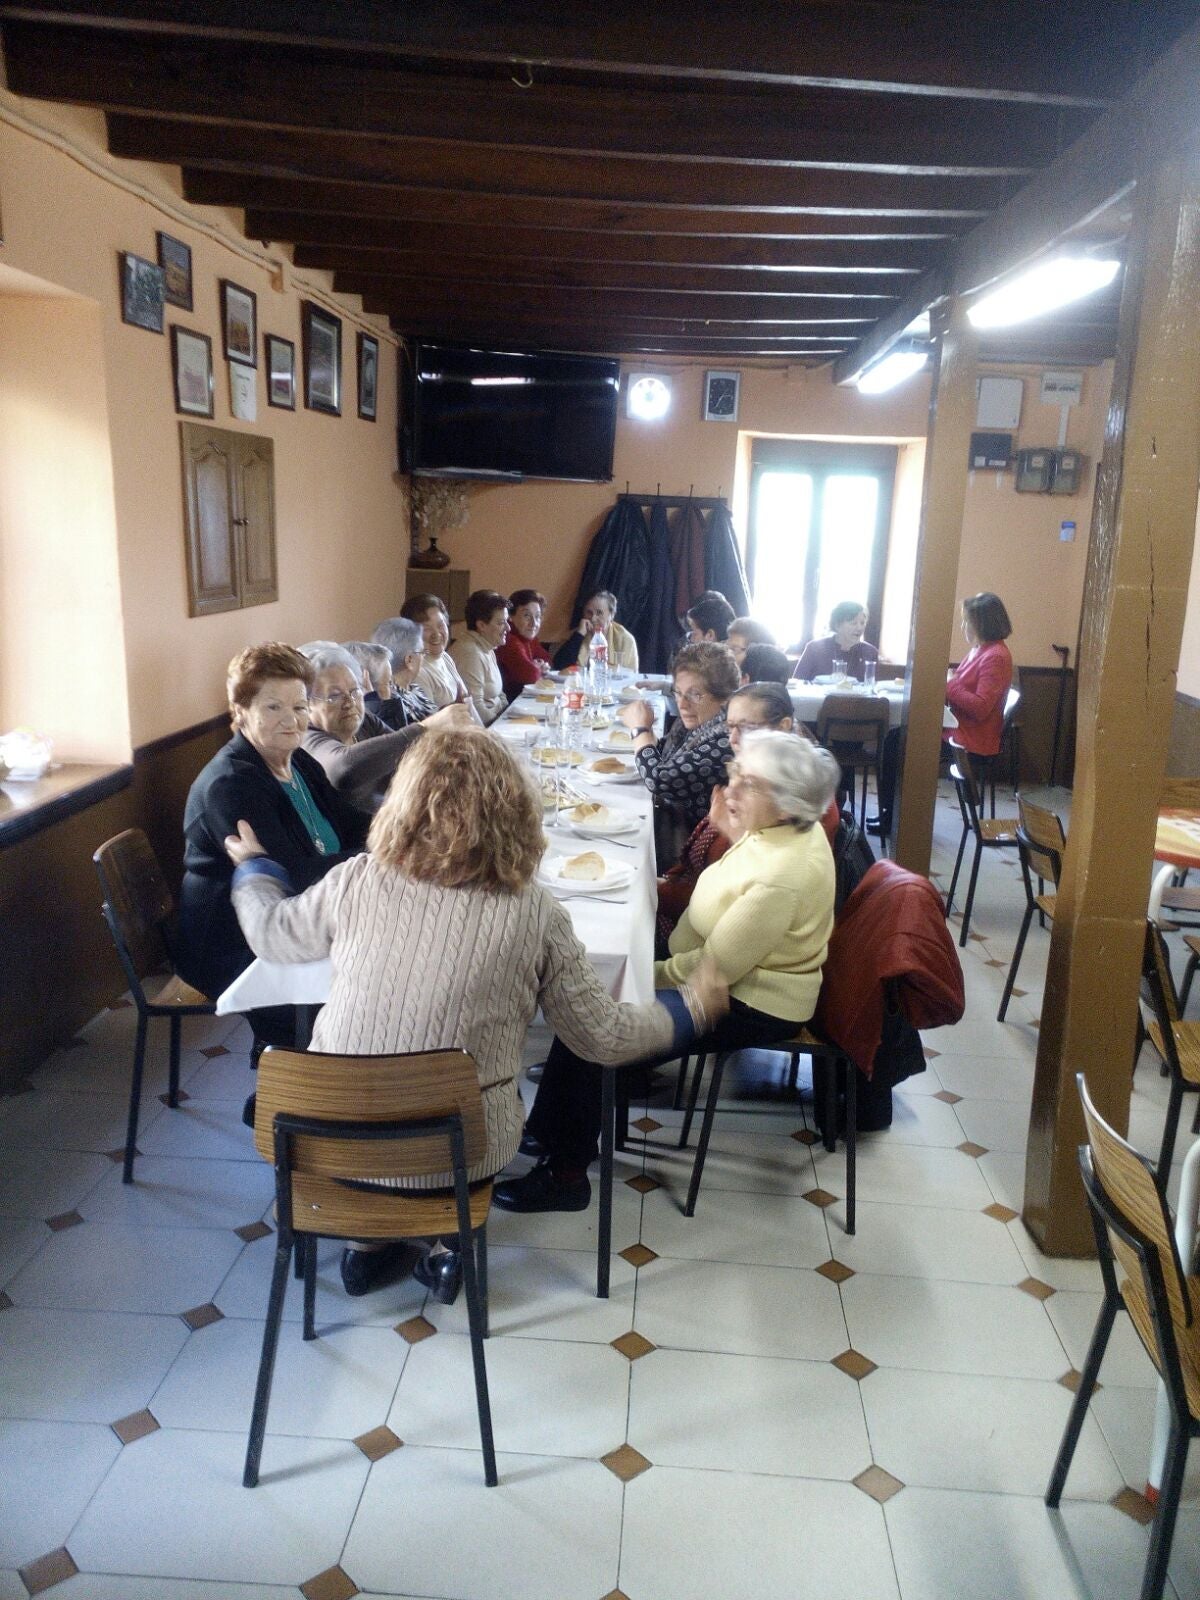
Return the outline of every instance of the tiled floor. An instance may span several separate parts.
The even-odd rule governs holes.
[[[804,1121],[777,1089],[782,1057],[744,1058],[716,1132],[695,1219],[678,1209],[691,1163],[671,1147],[679,1116],[658,1096],[645,1146],[621,1160],[619,1180],[647,1175],[657,1187],[617,1185],[614,1243],[654,1252],[640,1267],[615,1258],[611,1300],[593,1298],[595,1214],[493,1219],[490,1378],[502,1485],[482,1485],[464,1308],[429,1305],[412,1281],[355,1302],[341,1294],[334,1247],[321,1250],[317,1342],[301,1342],[293,1290],[279,1355],[260,1488],[239,1485],[272,1253],[270,1179],[238,1117],[250,1087],[245,1029],[225,1021],[188,1026],[182,1110],[163,1108],[161,1057],[146,1087],[136,1188],[123,1188],[118,1167],[133,1016],[127,1007],[104,1013],[0,1111],[0,1600],[46,1590],[66,1600],[337,1600],[354,1594],[475,1600],[718,1600],[821,1594],[825,1600],[1010,1600],[1135,1594],[1148,1538],[1126,1486],[1143,1486],[1153,1405],[1150,1364],[1121,1322],[1058,1517],[1040,1499],[1100,1297],[1094,1265],[1043,1259],[1019,1221],[1024,1143],[1048,934],[1032,931],[1008,1024],[993,1020],[1023,902],[1014,860],[989,856],[982,870],[975,932],[964,954],[969,1011],[961,1026],[928,1035],[929,1068],[897,1095],[894,1128],[860,1140],[858,1236],[843,1234],[844,1158],[792,1138]],[[1174,1594],[1200,1593],[1200,1462],[1176,1538]],[[1131,1126],[1152,1149],[1166,1097],[1150,1059],[1139,1068]],[[954,812],[940,804],[938,866],[958,839]],[[824,1209],[804,1197],[821,1188],[837,1198]]]

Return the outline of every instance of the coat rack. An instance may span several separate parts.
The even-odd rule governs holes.
[[[648,493],[642,494],[630,493],[627,481],[626,492],[617,495],[617,503],[634,503],[640,505],[662,504],[670,508],[681,508],[691,504],[703,510],[727,505],[726,498],[721,494],[719,485],[717,496],[702,496],[694,495],[689,488],[688,494],[661,494],[661,485],[657,485],[653,495]]]

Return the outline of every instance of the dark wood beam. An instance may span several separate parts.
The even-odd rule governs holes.
[[[169,8],[154,0],[27,0],[0,6],[7,16],[147,32],[155,36],[286,43],[301,35],[314,45],[426,60],[528,65],[535,75],[542,68],[595,71],[640,78],[877,88],[892,93],[985,96],[1066,104],[1094,104],[1110,93],[1141,36],[1136,7],[1054,5],[1005,0],[980,9],[929,4],[831,6],[819,1],[747,8],[737,0],[718,0],[700,7],[667,0],[648,7],[639,0],[612,0],[600,11],[543,0],[512,0],[485,8],[470,0],[410,0],[398,5],[349,6],[338,0],[173,0]]]
[[[1049,163],[1094,118],[1095,112],[989,102],[949,102],[932,118],[924,102],[901,96],[881,115],[878,95],[826,89],[719,92],[691,83],[648,86],[537,81],[522,89],[507,75],[500,81],[409,72],[302,45],[270,46],[197,40],[169,42],[84,28],[54,27],[11,21],[3,29],[9,88],[15,93],[127,112],[273,130],[308,130],[400,141],[420,140],[605,157],[620,155],[675,161],[785,165],[838,165],[844,169],[973,176],[1019,176]]]
[[[544,262],[535,259],[499,258],[406,252],[365,252],[324,247],[301,246],[293,253],[297,267],[347,273],[360,281],[373,280],[381,287],[394,280],[400,292],[423,283],[442,285],[476,283],[508,288],[535,288],[542,286],[590,292],[596,289],[626,289],[646,294],[687,293],[710,295],[717,300],[731,294],[869,299],[876,301],[878,314],[890,309],[911,278],[911,273],[858,275],[817,271],[790,272],[749,268],[643,266],[618,263],[583,264]]]
[[[780,168],[560,155],[445,145],[417,140],[399,145],[373,138],[237,128],[119,114],[108,115],[109,149],[117,156],[198,167],[231,168],[259,176],[308,177],[345,182],[392,183],[493,195],[560,197],[660,206],[754,208],[820,205],[841,212],[896,210],[934,215],[963,208],[986,210],[1008,198],[1016,186],[1011,179],[942,178],[833,170]]]
[[[839,334],[798,329],[781,333],[772,326],[749,325],[736,331],[715,332],[701,325],[680,333],[678,323],[662,327],[609,320],[579,324],[547,317],[487,316],[467,311],[435,313],[400,313],[392,320],[397,328],[415,337],[452,338],[455,342],[476,343],[501,347],[514,339],[530,344],[556,343],[568,338],[585,340],[617,351],[648,345],[682,354],[696,347],[731,352],[751,346],[783,353],[800,349],[834,355],[854,341],[853,327]]]
[[[926,267],[940,254],[939,246],[925,241],[792,240],[610,233],[591,231],[516,228],[506,225],[481,228],[449,222],[434,224],[396,220],[370,221],[359,217],[291,212],[246,211],[244,230],[249,238],[295,244],[297,264],[321,265],[318,255],[339,257],[332,265],[346,266],[353,255],[366,270],[380,270],[374,263],[416,258],[433,269],[443,260],[458,262],[482,258],[490,262],[581,263],[597,266],[740,269],[777,273],[889,275],[911,273]]]
[[[980,209],[929,215],[835,212],[793,205],[757,211],[678,206],[671,208],[556,198],[476,195],[379,183],[332,182],[291,177],[262,177],[228,170],[187,167],[182,170],[184,196],[194,203],[247,209],[281,217],[296,212],[315,218],[328,214],[382,223],[453,225],[551,232],[581,231],[608,236],[620,233],[688,237],[754,238],[763,240],[904,241],[915,245],[952,238],[985,213]],[[262,237],[247,226],[250,236]],[[285,230],[277,237],[292,238]]]

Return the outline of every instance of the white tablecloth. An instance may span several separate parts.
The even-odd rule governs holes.
[[[794,680],[787,685],[798,720],[815,725],[822,706],[829,695],[851,693],[865,698],[868,692],[861,687],[825,685]],[[903,686],[897,683],[894,687],[888,685],[876,687],[875,696],[886,701],[889,708],[890,728],[901,725],[903,706]],[[943,712],[943,730],[952,731],[957,727],[957,722],[948,705]]]

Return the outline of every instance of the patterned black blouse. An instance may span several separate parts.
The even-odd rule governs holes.
[[[733,757],[726,724],[725,711],[723,707],[718,714],[689,732],[679,720],[656,746],[644,748],[635,758],[641,774],[656,802],[671,809],[690,831],[708,814],[712,788],[726,781],[726,767]]]

